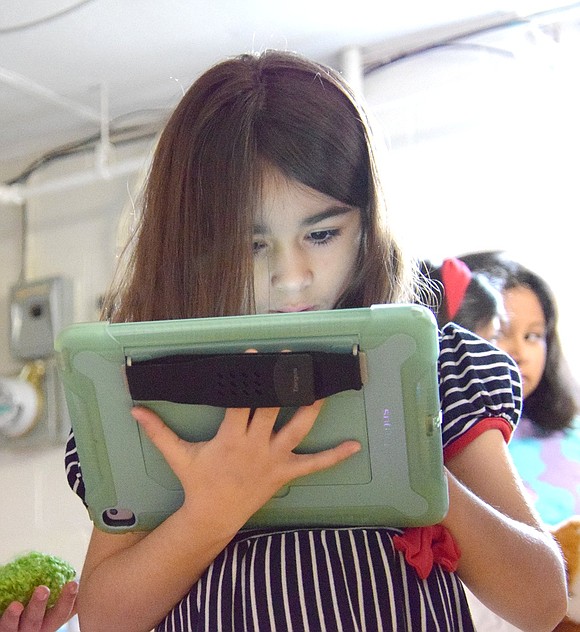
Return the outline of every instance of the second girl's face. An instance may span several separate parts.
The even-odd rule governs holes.
[[[498,346],[512,357],[518,365],[522,378],[524,399],[536,389],[544,372],[546,360],[546,323],[541,304],[537,296],[531,289],[524,287],[517,287],[503,292],[506,313],[508,321],[497,341]]]
[[[295,181],[287,179],[278,172],[272,171],[264,180],[262,196],[262,203],[254,222],[254,288],[257,313],[309,311],[314,310],[333,309],[353,277],[361,236],[361,209],[350,206]]]

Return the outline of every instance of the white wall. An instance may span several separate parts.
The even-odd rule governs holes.
[[[415,256],[438,259],[477,250],[504,249],[544,277],[554,290],[560,310],[560,333],[568,360],[580,380],[580,344],[576,322],[580,307],[580,298],[576,290],[578,239],[577,219],[580,206],[580,190],[577,183],[580,164],[580,89],[577,79],[580,68],[580,25],[572,24],[558,33],[558,43],[534,27],[476,37],[467,46],[443,48],[401,61],[369,75],[365,83],[365,94],[389,143],[389,191],[392,209]]]
[[[119,220],[126,215],[137,175],[90,183],[77,187],[66,187],[56,192],[36,196],[29,201],[27,212],[28,217],[27,254],[25,264],[25,281],[31,281],[47,277],[63,275],[73,279],[74,305],[74,320],[78,322],[98,319],[97,301],[109,284],[115,265]],[[17,555],[33,549],[61,556],[71,562],[80,572],[92,526],[84,507],[67,486],[64,470],[64,444],[61,438],[51,443],[31,438],[29,446],[24,439],[10,440],[0,435],[0,564],[5,563]],[[10,356],[8,345],[9,320],[8,299],[10,287],[18,281],[21,267],[22,230],[19,207],[3,205],[0,211],[0,376],[15,376],[23,365]],[[30,186],[39,187],[85,173],[93,164],[92,154],[86,154],[53,162],[36,172],[29,180]],[[146,163],[151,143],[142,143],[120,149],[116,158],[120,161],[136,157]],[[50,405],[41,423],[56,424],[55,415],[59,414],[58,405]]]
[[[2,520],[0,524],[0,564],[7,563],[17,555],[33,550],[56,555],[66,560],[80,572],[82,566],[92,527],[84,506],[73,494],[67,484],[64,474],[62,445],[41,448],[19,449],[0,447],[0,505],[2,509]]]

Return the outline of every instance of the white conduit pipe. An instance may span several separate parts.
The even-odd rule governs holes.
[[[101,112],[97,112],[56,93],[15,72],[0,68],[0,81],[33,95],[65,108],[81,117],[99,123],[101,136],[99,144],[96,149],[96,164],[94,169],[84,171],[36,185],[0,185],[0,204],[21,204],[32,198],[47,194],[75,188],[101,180],[107,181],[127,176],[138,172],[146,165],[146,159],[142,157],[117,163],[110,163],[112,148],[109,131],[109,116],[108,91],[105,85],[101,85]]]
[[[147,162],[146,158],[140,157],[106,165],[106,174],[100,169],[96,168],[49,181],[36,185],[15,185],[0,187],[0,203],[20,203],[26,200],[46,194],[54,193],[80,187],[95,182],[112,180],[127,176],[138,172],[146,166]]]
[[[4,185],[0,184],[0,204],[11,205],[19,205],[23,204],[25,200],[20,189],[17,185]]]
[[[109,177],[109,161],[113,149],[110,140],[109,117],[109,110],[108,89],[106,84],[101,84],[101,91],[100,136],[100,141],[96,149],[96,154],[97,168],[105,179]]]
[[[55,104],[60,106],[76,114],[82,118],[101,124],[101,114],[96,111],[59,94],[43,86],[38,84],[24,76],[4,68],[0,68],[0,81],[10,85],[15,88],[21,90]]]
[[[344,78],[352,88],[356,94],[362,95],[364,91],[364,79],[362,53],[360,48],[354,46],[343,49],[340,54],[339,61],[340,70]]]

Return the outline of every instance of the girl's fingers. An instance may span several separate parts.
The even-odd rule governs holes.
[[[249,436],[256,440],[262,439],[267,441],[271,438],[280,408],[278,407],[273,407],[269,408],[259,408],[254,410],[250,415],[246,430]]]
[[[250,408],[227,408],[223,419],[218,430],[219,433],[232,436],[241,435],[245,434],[247,430],[249,421],[251,417],[252,412]]]
[[[253,436],[256,440],[261,436],[268,441],[273,431],[280,408],[275,408],[260,408],[256,409],[244,408],[228,408],[225,413],[224,418],[218,431],[222,436],[226,436],[233,440],[237,437],[241,437],[246,434]]]
[[[296,454],[292,464],[292,479],[307,475],[327,469],[345,460],[360,451],[361,447],[360,442],[353,440],[348,440],[333,448],[316,453],[310,454]]]
[[[311,405],[300,407],[293,416],[277,433],[274,439],[274,442],[284,446],[291,450],[297,447],[308,434],[312,428],[324,403],[324,400],[318,400]]]
[[[65,624],[73,615],[75,611],[75,604],[78,585],[74,580],[65,585],[55,605],[47,610],[47,606],[50,590],[45,586],[39,586],[35,589],[31,598],[26,607],[18,602],[14,602],[8,606],[0,619],[0,632],[55,632]]]
[[[27,605],[24,609],[20,617],[18,632],[39,632],[43,623],[50,591],[46,586],[38,586],[34,591]]]
[[[75,605],[78,588],[77,581],[73,581],[66,584],[63,588],[56,604],[46,612],[41,632],[52,632],[57,630],[63,626],[75,613]]]
[[[215,438],[208,442],[190,443],[181,439],[151,410],[140,406],[132,408],[132,415],[140,423],[149,439],[159,450],[171,468],[186,488],[186,478],[192,470],[196,454],[202,458],[198,465],[202,473],[216,466],[216,461],[226,459],[242,471],[255,459],[261,460],[262,464],[270,462],[271,474],[279,482],[285,483],[295,478],[329,468],[357,452],[361,445],[355,441],[346,441],[336,447],[313,454],[297,454],[293,452],[311,430],[324,402],[320,400],[311,405],[299,408],[292,418],[278,431],[273,432],[279,408],[259,408],[252,413],[250,409],[228,408]],[[204,446],[210,448],[209,452],[204,451]]]
[[[21,615],[24,609],[23,605],[18,602],[12,602],[5,610],[0,620],[0,632],[18,632],[18,628]]]
[[[360,451],[361,447],[360,442],[353,440],[348,440],[332,448],[311,454],[293,454],[290,463],[293,479],[330,468]],[[324,404],[324,400],[318,400],[313,405],[301,407],[295,414],[278,432],[273,438],[273,442],[278,444],[281,449],[293,451],[303,440],[311,430]]]
[[[179,438],[161,419],[158,415],[149,409],[139,406],[132,408],[131,414],[139,423],[145,432],[147,436],[160,452],[171,467],[177,465],[176,461],[179,457],[179,451],[186,442]]]

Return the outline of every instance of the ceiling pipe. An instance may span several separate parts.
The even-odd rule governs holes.
[[[94,168],[82,171],[34,185],[24,184],[0,185],[0,204],[7,204],[24,205],[29,199],[48,194],[57,193],[100,181],[112,180],[132,175],[142,170],[147,165],[147,158],[143,156],[137,158],[116,162],[112,159],[114,148],[110,140],[109,99],[107,86],[102,83],[100,94],[100,112],[96,113],[92,110],[63,97],[13,72],[0,68],[0,80],[54,103],[63,106],[79,115],[99,123],[100,129],[100,139],[95,149],[95,163]]]
[[[101,170],[95,168],[83,171],[35,185],[22,185],[16,184],[8,186],[0,187],[0,202],[11,203],[21,203],[27,200],[47,194],[56,193],[84,186],[96,182],[113,180],[135,174],[147,167],[147,158],[141,157],[108,164],[105,175]]]
[[[9,205],[20,205],[24,204],[25,200],[21,190],[15,185],[6,185],[0,184],[0,204]]]
[[[100,140],[95,150],[96,168],[104,179],[109,178],[109,164],[113,151],[113,147],[110,141],[109,97],[107,84],[102,83],[100,93]]]
[[[0,81],[9,85],[17,89],[28,93],[66,109],[80,117],[100,124],[101,120],[100,113],[82,104],[78,103],[73,100],[58,94],[50,89],[43,86],[18,73],[8,70],[4,68],[0,68]]]
[[[345,79],[356,94],[363,95],[364,84],[363,63],[361,47],[353,46],[342,50],[339,55],[339,69]]]
[[[491,30],[518,23],[529,22],[533,16],[526,17],[513,12],[495,12],[478,17],[450,23],[413,33],[391,38],[387,41],[367,48],[362,55],[363,78],[372,72],[398,60],[442,45],[458,39],[475,35]]]

